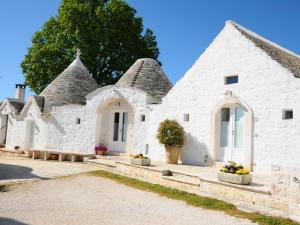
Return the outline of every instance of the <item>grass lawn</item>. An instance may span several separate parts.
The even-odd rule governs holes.
[[[238,209],[232,204],[216,199],[198,196],[198,195],[163,186],[158,184],[153,184],[124,176],[101,170],[97,170],[99,171],[88,172],[89,175],[97,176],[110,179],[129,186],[142,190],[156,193],[160,195],[168,198],[173,199],[184,201],[188,204],[197,207],[213,210],[221,211],[227,214],[235,217],[248,219],[261,225],[298,225],[300,224],[289,219],[278,217],[268,216],[263,214],[257,213],[250,213],[242,211]]]

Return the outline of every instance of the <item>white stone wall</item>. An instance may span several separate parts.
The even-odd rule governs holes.
[[[50,149],[59,151],[72,152],[87,152],[87,137],[89,132],[86,130],[86,126],[87,122],[84,118],[85,118],[85,105],[65,105],[63,106],[57,106],[52,108],[52,113],[45,121],[47,125],[47,138],[45,149]],[[80,120],[80,124],[75,123],[77,118],[81,119]]]
[[[46,125],[37,109],[33,106],[31,105],[22,117],[10,115],[9,118],[7,134],[7,139],[6,146],[11,149],[15,146],[19,146],[24,149],[25,139],[26,121],[29,120],[33,120],[34,122],[34,126],[33,130],[34,134],[33,139],[33,146],[31,146],[35,149],[44,149],[45,143],[47,140],[47,129]]]
[[[97,119],[98,113],[102,107],[106,107],[106,105],[113,101],[117,101],[118,99],[125,100],[132,108],[134,114],[134,118],[133,129],[131,133],[128,133],[128,136],[132,135],[132,138],[127,137],[127,141],[128,140],[132,139],[132,143],[128,145],[130,149],[127,149],[127,152],[134,153],[142,153],[145,151],[146,137],[146,129],[148,125],[149,119],[149,110],[147,104],[150,100],[145,93],[139,90],[132,88],[121,87],[111,86],[106,87],[97,89],[97,90],[91,93],[87,96],[86,115],[87,126],[88,134],[88,150],[93,151],[94,147],[97,143],[96,142],[97,131],[99,125],[99,121]],[[146,122],[140,122],[140,117],[143,113],[146,117]]]
[[[271,165],[290,165],[299,163],[300,157],[300,87],[300,79],[293,76],[289,71],[273,60],[264,52],[243,36],[228,22],[225,27],[212,43],[180,81],[175,86],[163,100],[163,104],[156,109],[151,117],[148,133],[149,137],[150,156],[155,159],[163,160],[164,154],[163,148],[155,139],[158,123],[164,119],[176,119],[184,126],[186,133],[186,143],[183,149],[182,160],[186,163],[205,165],[205,156],[209,151],[209,135],[211,115],[214,106],[224,97],[223,93],[229,90],[236,96],[244,100],[253,109],[255,118],[254,133],[254,161],[257,169],[261,168],[269,170]],[[239,84],[224,85],[224,76],[239,75]],[[282,120],[282,109],[294,109],[294,120]],[[183,122],[183,113],[190,113],[190,122]]]

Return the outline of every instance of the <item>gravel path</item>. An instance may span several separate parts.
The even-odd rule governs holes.
[[[79,173],[95,170],[98,168],[96,167],[82,163],[59,162],[57,161],[32,160],[12,157],[6,157],[0,156],[0,184],[12,183],[17,182],[24,181],[41,180],[69,175]]]
[[[247,220],[235,218],[224,214],[220,212],[205,210],[187,205],[183,202],[169,199],[160,196],[156,194],[135,189],[115,182],[107,179],[83,175],[78,176],[31,182],[18,185],[12,190],[8,192],[0,192],[0,217],[0,224],[11,225],[21,225],[25,224],[36,225],[95,225],[99,224],[104,225],[171,225],[243,225],[254,224]]]

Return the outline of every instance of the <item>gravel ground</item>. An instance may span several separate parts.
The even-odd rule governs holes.
[[[95,170],[98,168],[96,167],[82,163],[59,162],[57,161],[32,160],[12,157],[6,157],[0,156],[0,184],[12,183],[17,182],[24,181],[43,180],[51,178],[64,176],[79,173]]]
[[[95,225],[99,224],[104,225],[146,225],[150,224],[161,225],[235,225],[243,225],[254,224],[247,220],[235,218],[224,214],[220,212],[206,210],[186,205],[184,202],[168,199],[155,194],[135,189],[115,182],[107,179],[83,175],[65,178],[61,178],[31,182],[18,185],[12,190],[7,192],[0,192],[0,224],[11,225],[21,225],[25,224],[36,225]]]

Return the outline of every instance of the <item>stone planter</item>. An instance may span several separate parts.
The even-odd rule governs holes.
[[[248,185],[251,184],[252,180],[252,174],[241,175],[237,174],[227,173],[219,171],[218,174],[218,180],[221,181],[229,183],[244,185]]]
[[[146,166],[150,166],[151,162],[151,159],[149,158],[140,159],[136,158],[132,158],[131,157],[130,162],[135,165]]]
[[[166,153],[166,162],[169,164],[178,164],[178,162],[180,151],[180,147],[166,146],[165,145]]]

